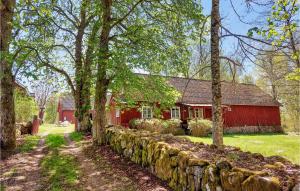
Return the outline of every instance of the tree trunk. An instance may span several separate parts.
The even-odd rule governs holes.
[[[80,126],[82,127],[86,127],[87,131],[91,132],[92,127],[92,123],[91,123],[89,110],[91,109],[90,91],[91,87],[91,76],[90,78],[91,72],[91,66],[93,62],[95,47],[95,43],[98,31],[99,31],[100,26],[99,22],[96,22],[93,27],[90,35],[88,41],[88,45],[87,47],[85,60],[83,68],[83,85],[82,94],[85,111],[84,113],[83,111],[83,117]]]
[[[299,51],[296,47],[296,43],[293,34],[294,36],[294,34],[291,29],[290,27],[288,29],[288,30],[290,34],[290,43],[292,50],[292,52],[295,57],[295,60],[294,58],[296,65],[297,66],[295,67],[300,68],[300,58]],[[290,26],[291,26],[291,23],[289,18],[287,21],[287,26]]]
[[[9,50],[9,44],[11,39],[12,31],[13,10],[15,5],[15,1],[11,0],[9,1],[1,0],[0,10],[1,12],[0,16],[1,22],[0,30],[1,40],[1,50],[0,54],[1,59],[0,78],[0,114],[1,144],[1,148],[8,150],[14,149],[16,145],[15,115],[14,108],[14,78],[12,72],[12,61],[8,60]]]
[[[93,127],[93,137],[95,142],[99,144],[104,144],[105,142],[105,138],[104,134],[106,123],[107,125],[106,116],[106,100],[107,102],[106,96],[107,92],[108,80],[102,78],[98,78],[96,82],[96,88],[95,109],[95,115]]]
[[[220,25],[219,4],[219,0],[212,0],[211,23],[211,65],[212,87],[212,106],[213,138],[213,142],[216,146],[221,147],[223,146],[223,131],[222,118],[221,97],[222,99],[221,92],[220,67],[219,50],[219,31]]]
[[[82,47],[84,32],[86,25],[86,2],[82,0],[80,15],[80,22],[77,28],[77,32],[75,44],[75,74],[76,78],[75,79],[76,83],[75,100],[76,112],[75,114],[77,119],[76,124],[77,122],[77,126],[76,130],[78,131],[82,131],[86,132],[90,130],[91,124],[90,126],[89,114],[90,106],[89,108],[90,102],[90,88],[88,87],[84,87],[89,84],[86,84],[86,78],[87,80],[90,76],[91,75],[86,75],[85,69],[83,63],[83,56],[82,58],[83,52]]]
[[[109,59],[109,36],[111,29],[111,12],[112,0],[102,0],[103,11],[101,21],[102,19],[102,28],[100,37],[99,50],[99,60],[97,66],[97,78],[96,82],[95,103],[95,115],[93,129],[93,137],[96,143],[100,144],[104,144],[105,142],[104,134],[106,122],[105,103],[106,105],[106,95],[109,83],[109,80],[106,74],[106,71]]]

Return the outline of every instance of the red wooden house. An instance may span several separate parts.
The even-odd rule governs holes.
[[[58,104],[57,113],[58,111],[58,121],[62,122],[67,121],[73,124],[75,123],[75,114],[74,116],[75,110],[75,106],[73,97],[71,95],[69,96],[65,96],[59,97]]]
[[[281,132],[280,106],[279,102],[273,100],[272,97],[263,91],[255,85],[249,84],[245,84],[226,82],[222,82],[222,97],[223,119],[224,132]],[[181,93],[182,97],[180,97],[174,107],[162,112],[163,119],[170,119],[175,118],[183,120],[198,118],[211,119],[212,115],[212,104],[211,81],[199,80],[194,79],[190,80],[185,78],[175,77],[167,77],[167,82]],[[128,126],[130,120],[137,118],[149,119],[153,117],[153,112],[151,106],[138,106],[135,108],[117,109],[114,97],[111,97],[109,104],[111,105],[108,117],[108,123],[114,125]]]

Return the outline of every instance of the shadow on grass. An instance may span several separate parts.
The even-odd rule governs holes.
[[[66,142],[63,136],[64,135],[56,134],[51,134],[47,136],[45,140],[45,144],[51,149],[59,148],[60,147],[65,144],[66,144]]]
[[[38,136],[33,135],[29,135],[24,138],[24,143],[22,145],[21,144],[19,148],[20,152],[29,152],[33,150],[35,148],[36,148],[40,139],[40,137]]]
[[[70,139],[73,141],[78,142],[82,140],[83,138],[83,133],[79,132],[73,132],[69,134]]]
[[[42,171],[44,176],[47,177],[47,181],[45,183],[45,187],[47,187],[47,190],[76,190],[78,189],[74,186],[78,183],[79,172],[78,174],[78,165],[74,157],[70,155],[60,154],[58,150],[56,148],[43,159],[41,163]]]

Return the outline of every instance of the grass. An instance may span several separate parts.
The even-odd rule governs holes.
[[[81,141],[83,138],[83,134],[79,132],[71,132],[73,133],[69,133],[71,134],[69,135],[71,140],[77,142]]]
[[[247,135],[234,134],[230,135],[224,135],[224,144],[227,145],[239,147],[244,151],[248,151],[258,153],[260,153],[265,156],[269,156],[278,155],[286,158],[293,162],[293,163],[300,164],[300,136],[295,135],[273,134],[264,134],[256,135],[258,134],[251,135]],[[195,142],[202,142],[208,144],[212,143],[211,137],[198,137],[184,136]]]
[[[67,155],[61,154],[57,151],[59,150],[55,150],[49,154],[44,158],[42,160],[41,165],[43,174],[48,178],[47,183],[47,190],[55,191],[66,190],[77,190],[75,187],[78,181],[79,173],[78,169],[78,165],[74,157],[70,155]]]
[[[58,134],[51,134],[47,136],[45,140],[45,144],[51,149],[55,149],[60,147],[66,143],[66,142],[63,136]]]
[[[61,134],[74,132],[75,129],[74,124],[71,124],[67,126],[58,126],[55,124],[42,124],[39,129],[39,133],[38,133],[39,135],[56,134]]]
[[[33,150],[37,145],[39,141],[40,137],[38,136],[29,135],[25,137],[24,142],[19,148],[21,152],[28,152]]]

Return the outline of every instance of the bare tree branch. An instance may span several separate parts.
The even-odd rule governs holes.
[[[50,62],[48,60],[46,61],[43,60],[39,53],[37,49],[33,48],[31,49],[34,50],[40,62],[46,67],[50,68],[54,71],[61,74],[66,78],[67,82],[70,87],[73,94],[74,96],[75,94],[75,88],[74,86],[71,78],[66,71],[55,66],[50,64]]]
[[[144,1],[145,0],[140,0],[134,4],[124,16],[119,19],[114,23],[112,24],[111,28],[112,28],[120,23],[130,15],[138,5]]]

